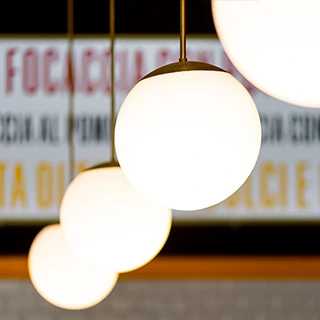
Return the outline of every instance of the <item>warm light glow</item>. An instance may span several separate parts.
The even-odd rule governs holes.
[[[259,153],[261,141],[261,124],[255,104],[246,89],[236,79],[226,72],[210,71],[186,71],[160,75],[142,80],[132,89],[121,107],[116,126],[115,141],[119,162],[129,180],[141,194],[153,201],[174,209],[183,210],[194,210],[212,206],[227,198],[243,184],[250,174],[256,162]]]
[[[171,227],[172,216],[171,210],[151,202],[139,194],[128,181],[119,167],[103,168],[86,171],[82,173],[74,179],[68,188],[63,199],[60,214],[60,219],[69,243],[77,252],[85,258],[119,272],[126,272],[138,268],[147,263],[157,255],[167,240]]]
[[[214,21],[219,38],[229,58],[242,74],[257,87],[266,93],[281,100],[298,105],[308,107],[320,108],[319,76],[320,72],[320,43],[319,39],[320,21],[320,0],[276,0],[236,1],[212,0],[212,8]]]
[[[95,305],[103,300],[112,290],[117,282],[118,274],[101,267],[92,265],[82,258],[73,252],[66,242],[62,228],[58,225],[52,225],[41,230],[34,240],[30,249],[28,260],[29,274],[34,287],[43,298],[52,304],[61,308],[75,310],[88,308]]]

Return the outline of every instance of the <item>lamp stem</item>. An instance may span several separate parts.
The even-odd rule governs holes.
[[[111,82],[111,86],[110,90],[111,96],[111,131],[110,135],[111,147],[111,161],[112,163],[116,162],[116,156],[114,136],[115,136],[115,72],[114,68],[115,54],[114,46],[115,40],[115,0],[110,0],[110,4],[109,2],[110,8],[110,60]]]
[[[68,78],[69,82],[68,109],[68,133],[69,155],[69,175],[70,181],[73,179],[75,172],[74,168],[75,164],[75,154],[74,137],[73,133],[74,129],[74,86],[73,63],[73,53],[74,31],[74,0],[67,0],[67,27],[68,49]]]
[[[186,0],[180,0],[180,58],[179,60],[180,62],[187,61],[186,54]]]

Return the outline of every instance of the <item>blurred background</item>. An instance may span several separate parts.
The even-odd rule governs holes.
[[[320,115],[319,110],[295,107],[267,96],[243,78],[224,53],[215,33],[209,0],[187,0],[188,58],[214,64],[230,72],[242,82],[251,94],[259,110],[263,129],[262,150],[255,170],[242,188],[226,201],[214,207],[195,212],[174,212],[174,222],[170,236],[159,257],[146,266],[134,272],[122,275],[113,293],[98,306],[89,310],[73,312],[61,310],[50,305],[37,294],[28,279],[26,257],[32,241],[42,227],[58,220],[60,200],[69,181],[67,125],[68,107],[67,68],[67,0],[57,0],[53,3],[34,0],[28,1],[3,1],[0,23],[0,275],[0,315],[3,320],[78,319],[257,319],[320,319],[320,246],[319,242],[320,226],[320,161],[318,149],[320,141]],[[76,165],[78,171],[110,158],[110,147],[109,2],[97,0],[88,2],[75,1],[75,126],[74,130]],[[179,46],[179,1],[165,0],[158,2],[138,0],[116,0],[116,105],[119,109],[126,95],[138,80],[150,71],[161,65],[178,60]]]

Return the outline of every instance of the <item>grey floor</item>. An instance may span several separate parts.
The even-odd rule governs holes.
[[[142,320],[146,319],[159,320],[187,320],[206,319],[229,320],[264,320],[268,319],[277,320],[320,320],[320,282],[310,281],[282,282],[252,281],[151,281],[119,281],[116,287],[110,296],[96,307],[83,311],[65,311],[52,306],[43,300],[35,291],[29,281],[0,281],[0,320],[80,320],[84,319],[97,320]]]

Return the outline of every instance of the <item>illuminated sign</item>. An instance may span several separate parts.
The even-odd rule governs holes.
[[[68,162],[68,93],[67,42],[62,39],[1,39],[0,44],[1,73],[0,81],[0,220],[14,221],[33,220],[57,220],[60,200],[69,181]],[[320,110],[292,106],[265,95],[240,76],[225,55],[218,41],[212,38],[200,39],[192,38],[188,43],[188,60],[198,60],[215,64],[234,74],[246,87],[256,102],[261,118],[263,129],[263,144],[260,156],[254,172],[243,187],[229,199],[213,208],[195,212],[174,212],[174,219],[181,222],[203,220],[207,221],[226,220],[261,220],[320,219]],[[110,156],[109,132],[110,86],[109,64],[110,56],[108,40],[99,39],[78,39],[75,44],[75,125],[74,132],[77,170],[108,160]],[[127,93],[142,76],[161,65],[178,60],[179,44],[177,39],[119,38],[116,45],[116,101],[118,109]]]

